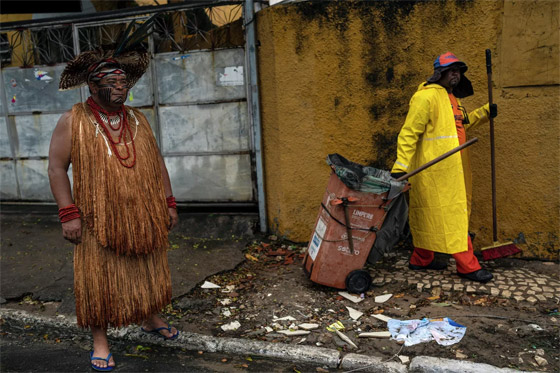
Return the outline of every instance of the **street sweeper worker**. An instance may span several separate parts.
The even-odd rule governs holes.
[[[467,148],[457,153],[410,178],[411,187],[410,194],[409,221],[414,247],[409,264],[411,270],[445,270],[448,263],[436,261],[434,252],[450,254],[455,258],[458,276],[484,283],[490,281],[493,276],[489,271],[482,269],[473,251],[472,243],[468,231],[472,190],[470,162]],[[434,61],[434,74],[420,85],[411,100],[408,114],[398,137],[397,157],[391,172],[393,177],[398,178],[467,141],[466,131],[488,121],[490,115],[497,116],[497,106],[487,104],[467,114],[459,99],[473,95],[472,84],[464,75],[467,70],[467,65],[450,52],[439,55]]]
[[[164,339],[175,339],[179,332],[163,321],[157,314],[171,301],[171,282],[167,256],[168,231],[177,224],[178,217],[168,174],[148,121],[140,111],[124,105],[129,90],[148,68],[150,57],[146,50],[133,50],[118,54],[113,50],[100,49],[84,52],[68,63],[60,78],[60,90],[67,90],[88,84],[91,96],[85,102],[76,104],[60,118],[51,138],[48,170],[51,188],[58,205],[64,238],[75,244],[74,255],[74,287],[77,321],[79,327],[92,329],[93,349],[89,356],[91,368],[100,371],[114,370],[115,362],[110,352],[106,333],[109,326],[118,327],[133,324],[142,324],[142,331],[155,334]],[[71,162],[73,173],[73,193],[67,173]]]

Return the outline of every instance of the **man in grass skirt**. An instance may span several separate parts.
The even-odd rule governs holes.
[[[166,339],[176,338],[179,332],[158,317],[158,312],[171,301],[171,283],[167,257],[168,233],[177,223],[178,216],[167,170],[147,120],[141,112],[124,104],[130,89],[146,71],[150,59],[146,50],[117,50],[106,47],[80,54],[68,64],[60,78],[60,90],[74,89],[87,84],[91,95],[86,102],[75,104],[72,109],[62,115],[53,133],[50,147],[48,172],[52,192],[58,205],[64,238],[75,244],[74,257],[74,286],[78,326],[91,329],[93,340],[93,350],[90,355],[92,369],[103,371],[114,370],[115,362],[110,352],[106,332],[108,327],[119,327],[134,323],[141,324],[143,331],[156,334]],[[70,163],[73,171],[73,192],[67,173]]]

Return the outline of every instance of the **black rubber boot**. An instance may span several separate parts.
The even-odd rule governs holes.
[[[456,273],[461,277],[466,278],[470,280],[482,283],[485,283],[489,281],[493,278],[493,276],[489,271],[482,269],[476,271],[465,274],[461,273]]]

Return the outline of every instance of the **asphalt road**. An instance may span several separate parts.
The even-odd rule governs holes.
[[[35,327],[22,328],[5,324],[2,327],[0,343],[0,372],[90,372],[89,351],[91,347],[91,340],[86,333],[75,335],[65,335],[64,331],[43,329]],[[304,365],[252,356],[234,356],[217,353],[202,353],[185,349],[169,348],[158,346],[142,346],[120,342],[111,341],[111,348],[117,364],[116,372],[303,372],[317,372],[317,366]]]

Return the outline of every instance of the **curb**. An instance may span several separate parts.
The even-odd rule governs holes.
[[[128,340],[137,343],[148,343],[165,347],[176,347],[195,351],[218,352],[241,355],[253,355],[303,363],[315,364],[330,368],[364,372],[403,373],[407,372],[422,373],[477,373],[481,372],[498,373],[520,373],[521,371],[504,368],[499,368],[486,364],[424,356],[414,357],[409,366],[395,362],[381,360],[381,358],[352,353],[344,354],[334,349],[250,340],[237,338],[215,337],[187,332],[182,332],[176,340],[164,341],[158,337],[141,332],[138,327],[128,326],[119,329],[110,328],[107,334],[116,339]],[[2,308],[0,312],[0,317],[8,322],[31,324],[60,329],[65,329],[73,332],[84,333],[85,331],[77,326],[76,318],[59,315],[55,318],[31,314],[25,311]]]
[[[449,359],[448,359],[423,356],[412,359],[408,372],[415,373],[478,373],[482,372],[487,373],[517,373],[528,372],[506,368],[500,368],[487,364]]]

